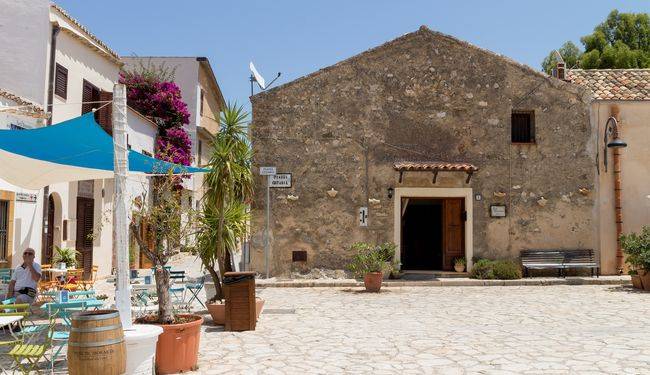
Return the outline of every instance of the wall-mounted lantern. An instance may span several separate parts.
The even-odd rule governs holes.
[[[392,199],[394,193],[394,189],[393,187],[389,187],[387,190],[387,193],[388,199]]]
[[[627,147],[627,143],[619,138],[618,129],[618,123],[615,117],[612,116],[608,118],[605,126],[604,143],[606,147],[604,147],[604,160],[605,172],[607,172],[607,153],[608,155],[607,148],[623,148]],[[610,141],[607,141],[610,135],[614,138]]]

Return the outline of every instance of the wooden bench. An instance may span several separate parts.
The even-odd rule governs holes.
[[[530,270],[537,269],[558,269],[558,277],[562,276],[566,276],[565,269],[586,268],[591,269],[591,276],[593,277],[595,269],[598,278],[600,269],[595,257],[595,252],[591,249],[570,249],[566,250],[522,250],[520,255],[525,278],[530,275]]]
[[[587,268],[591,270],[591,276],[594,277],[594,269],[596,272],[596,277],[599,277],[600,268],[595,258],[594,250],[590,249],[574,249],[570,250],[564,250],[565,257],[564,260],[564,269],[577,268]]]
[[[524,277],[528,277],[530,274],[529,270],[536,269],[557,269],[559,278],[562,274],[564,259],[564,253],[559,250],[522,250],[520,255],[524,273]]]

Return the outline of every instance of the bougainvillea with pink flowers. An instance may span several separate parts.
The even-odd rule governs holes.
[[[190,165],[192,160],[190,137],[183,126],[189,124],[190,115],[186,103],[182,100],[181,91],[177,84],[173,82],[173,74],[169,74],[166,70],[154,67],[141,65],[139,69],[121,72],[119,82],[127,86],[127,99],[128,105],[155,122],[158,127],[158,138],[156,144],[156,157],[162,160],[184,165]]]

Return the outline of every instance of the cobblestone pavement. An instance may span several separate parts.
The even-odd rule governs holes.
[[[406,287],[385,289],[379,294],[363,293],[359,289],[325,288],[270,288],[257,291],[266,301],[265,310],[260,317],[256,331],[236,333],[211,325],[209,315],[203,328],[198,374],[335,374],[339,373],[408,374],[650,374],[650,293],[637,292],[629,287],[601,285],[560,286],[467,287]]]

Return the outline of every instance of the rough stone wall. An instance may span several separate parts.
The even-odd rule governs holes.
[[[510,60],[423,27],[417,31],[307,76],[253,97],[252,136],[255,166],[274,165],[281,172],[293,172],[293,188],[271,190],[271,223],[272,273],[281,274],[292,269],[291,255],[293,250],[307,250],[307,267],[343,268],[350,257],[349,245],[356,241],[393,241],[393,202],[387,198],[387,187],[470,187],[485,199],[474,202],[473,217],[474,255],[497,258],[516,257],[523,248],[594,247],[594,186],[595,176],[593,138],[589,123],[589,98],[578,87],[543,75]],[[470,161],[481,169],[465,185],[465,174],[441,172],[434,186],[431,173],[407,172],[401,185],[392,163],[404,160]],[[262,271],[264,267],[264,233],[265,180],[257,175],[252,225],[252,268]],[[535,114],[536,145],[511,145],[510,122],[512,110],[533,110]],[[494,203],[506,203],[508,212],[507,218],[489,218],[489,206]],[[369,227],[358,226],[357,213],[360,206],[369,206]],[[331,187],[339,192],[334,199],[326,194]],[[381,200],[379,204],[367,204],[369,198]],[[494,192],[506,192],[505,198],[495,197]],[[288,195],[298,196],[297,200],[286,199]],[[584,194],[578,193],[581,188],[589,190]]]

